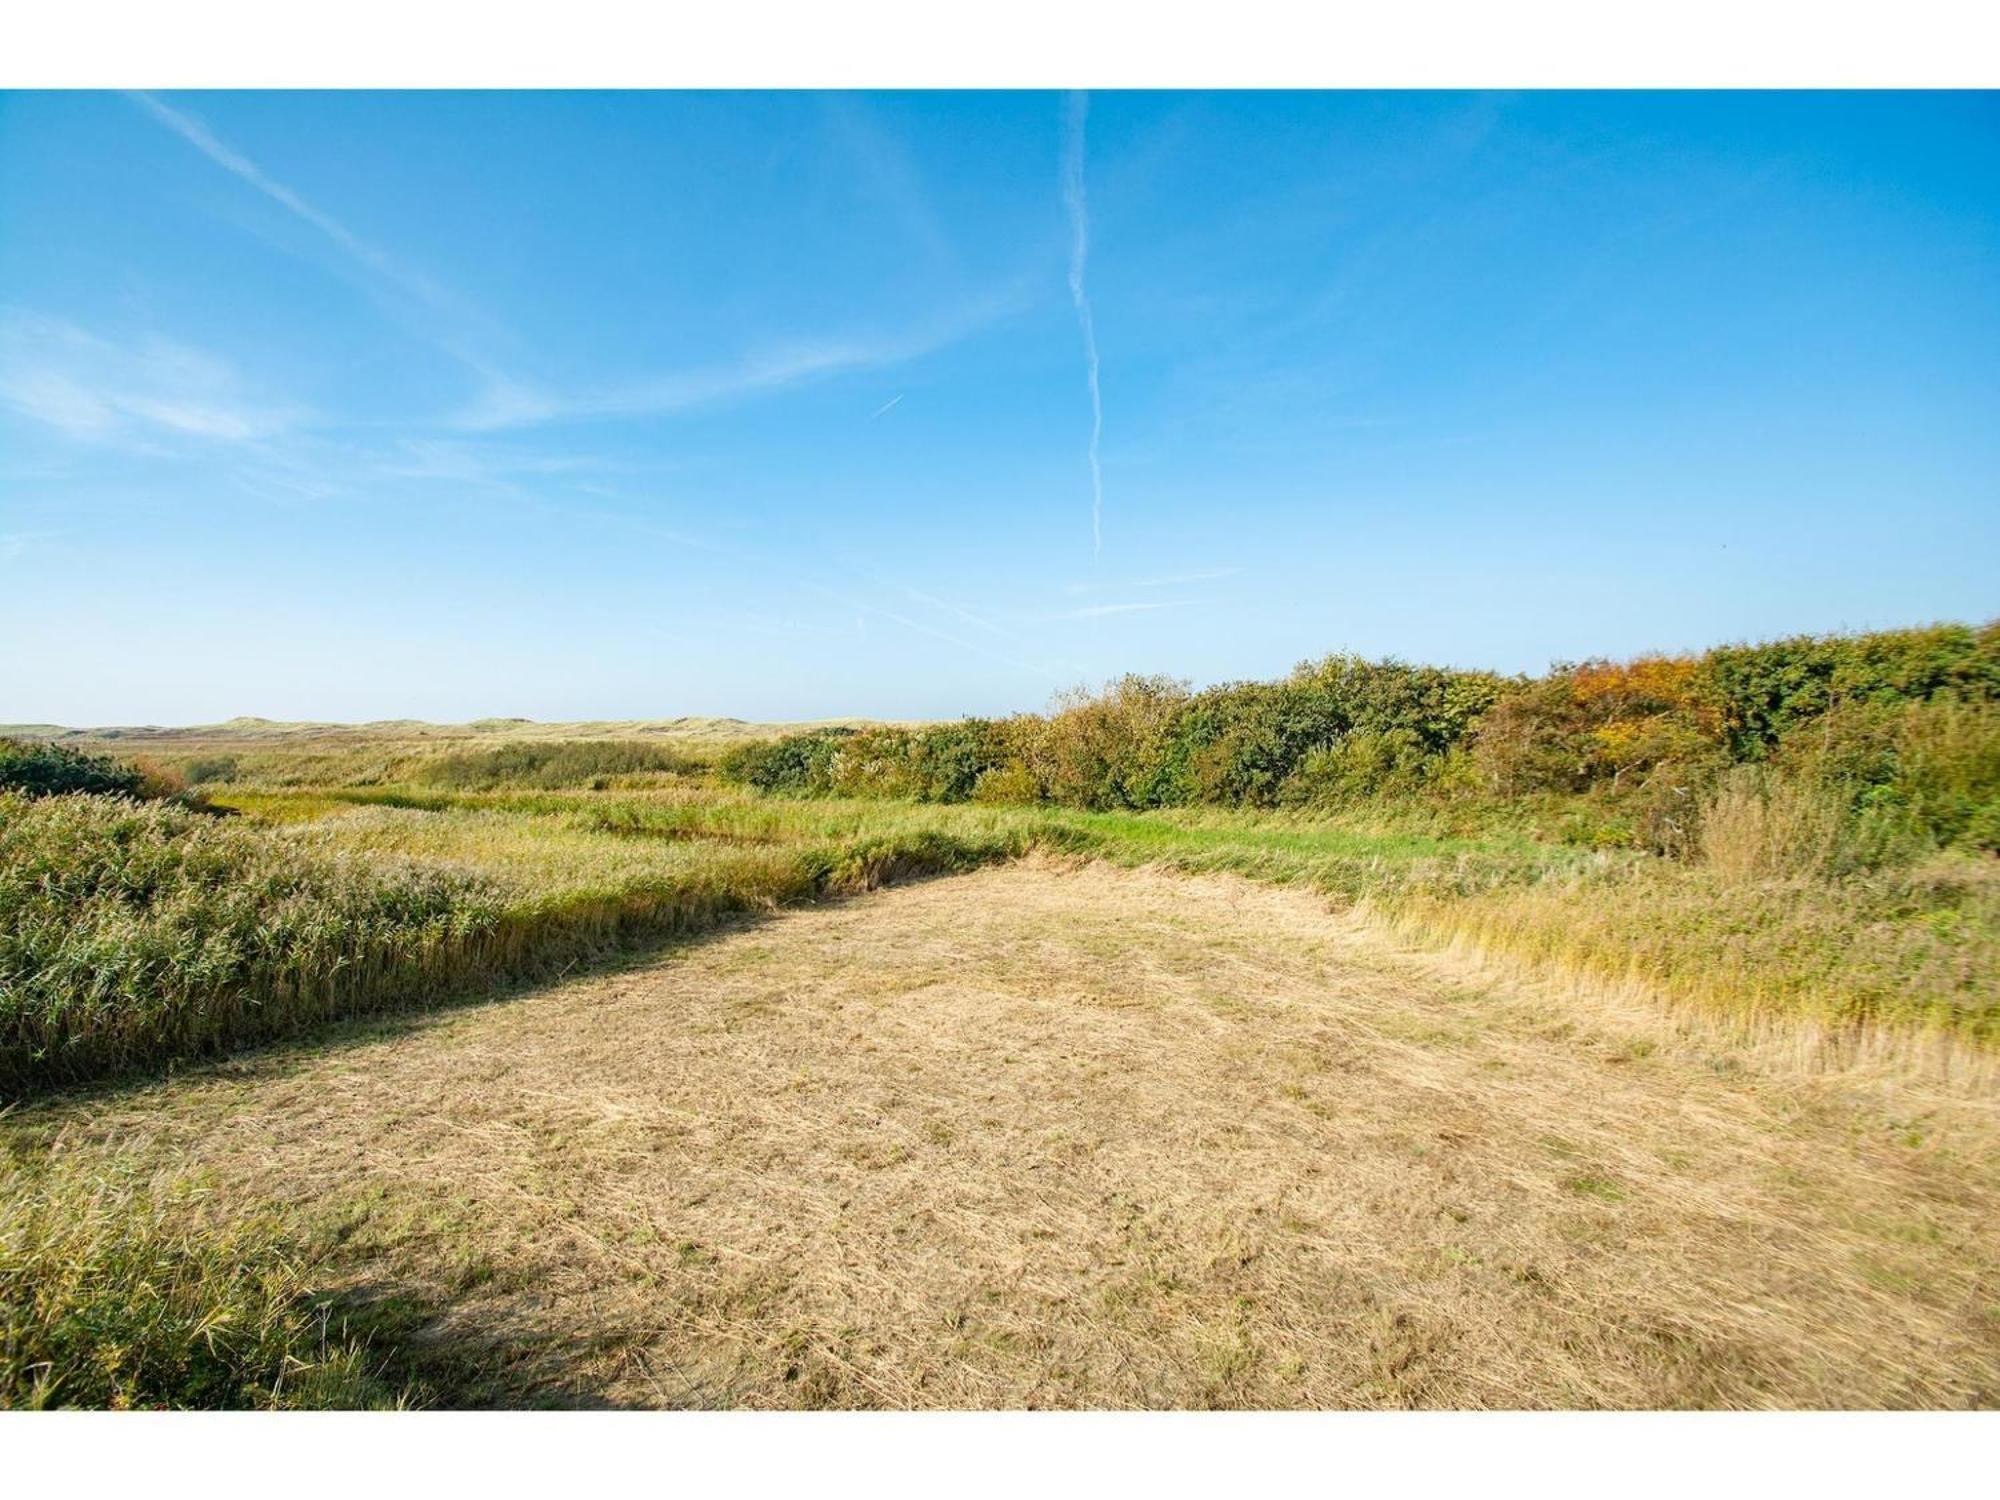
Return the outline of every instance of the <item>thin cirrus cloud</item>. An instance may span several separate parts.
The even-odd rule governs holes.
[[[240,444],[270,438],[297,425],[305,415],[298,409],[259,402],[246,394],[241,380],[228,362],[189,346],[152,336],[126,345],[61,320],[16,310],[0,314],[0,405],[76,440],[115,443],[173,438]]]
[[[1243,570],[1238,567],[1221,568],[1191,571],[1109,583],[1097,582],[1073,582],[1065,585],[1064,591],[1071,596],[1080,596],[1109,589],[1148,589],[1185,586],[1191,584],[1216,581],[1240,575]]]
[[[906,241],[918,248],[933,266],[957,268],[958,258],[950,238],[922,186],[916,166],[895,134],[882,126],[873,108],[860,95],[821,95],[821,112],[835,144],[843,148],[861,189],[888,215]]]
[[[446,427],[481,432],[562,422],[658,415],[775,393],[838,375],[901,364],[941,349],[1018,309],[1026,300],[1020,284],[968,302],[948,315],[897,336],[799,341],[770,347],[737,360],[591,390],[561,391],[518,376],[476,351],[469,329],[491,325],[450,292],[357,234],[218,137],[203,121],[142,91],[131,96],[136,105],[218,165],[319,232],[382,290],[425,309],[425,336],[479,379],[475,400],[445,420]]]
[[[517,386],[496,395],[492,390],[450,419],[449,425],[474,432],[544,424],[662,415],[773,394],[849,374],[892,367],[915,361],[964,339],[1027,305],[1026,283],[1016,283],[967,302],[942,317],[898,335],[795,342],[775,345],[733,361],[591,390],[564,393]],[[900,395],[874,414],[878,417],[901,399]]]
[[[1060,613],[1050,618],[1061,619],[1084,619],[1163,610],[1184,607],[1192,601],[1176,600],[1172,601],[1138,601],[1100,604],[1080,607]]]
[[[1135,588],[1175,587],[1193,583],[1213,581],[1235,576],[1243,571],[1237,567],[1227,567],[1150,578],[1133,581],[1129,586]]]
[[[516,383],[493,362],[468,348],[467,326],[489,323],[451,292],[349,229],[346,225],[270,175],[255,162],[219,138],[203,121],[143,91],[130,94],[133,103],[212,161],[323,235],[378,288],[424,307],[434,320],[454,325],[448,332],[436,325],[424,330],[428,340],[503,394]]]
[[[442,295],[434,285],[401,267],[389,255],[360,238],[344,225],[265,173],[257,164],[219,139],[203,122],[143,91],[129,95],[135,104],[216,163],[322,233],[350,257],[381,278],[426,301],[441,300]]]
[[[1085,284],[1090,232],[1084,177],[1085,124],[1089,96],[1075,92],[1068,97],[1062,173],[1063,196],[1072,231],[1068,283],[1084,346],[1092,423],[1087,453],[1091,485],[1093,555],[1102,555],[1103,488],[1100,458],[1102,411],[1099,358],[1092,311]]]

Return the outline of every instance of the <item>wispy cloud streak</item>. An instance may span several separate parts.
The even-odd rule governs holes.
[[[1102,415],[1098,352],[1085,278],[1089,247],[1088,209],[1084,179],[1085,124],[1089,97],[1083,92],[1074,92],[1067,98],[1065,144],[1062,169],[1062,190],[1071,225],[1071,247],[1068,281],[1084,344],[1092,418],[1088,457],[1092,488],[1092,518],[1093,556],[1101,555],[1103,494],[1100,458]]]
[[[1180,586],[1191,583],[1212,581],[1235,576],[1241,573],[1243,569],[1236,567],[1221,568],[1135,580],[1128,586],[1136,588],[1150,588]]]
[[[604,389],[552,390],[515,376],[478,352],[482,346],[508,342],[506,332],[453,294],[357,234],[218,137],[204,122],[146,92],[131,94],[134,104],[218,165],[320,233],[363,273],[371,291],[422,308],[424,316],[412,319],[414,330],[480,379],[476,398],[444,424],[462,431],[487,432],[556,422],[655,416],[731,401],[771,395],[843,374],[901,364],[925,356],[1014,311],[1023,301],[1024,287],[1006,286],[899,336],[797,340],[759,350],[733,362],[687,369]]]
[[[1053,618],[1066,619],[1086,619],[1140,612],[1147,612],[1182,607],[1189,601],[1147,601],[1103,604],[1086,606],[1063,612]]]
[[[485,404],[493,408],[511,404],[532,409],[539,404],[538,396],[469,347],[463,337],[435,332],[438,325],[462,329],[485,322],[441,286],[406,266],[288,187],[213,133],[203,121],[143,91],[129,94],[133,103],[218,165],[323,235],[381,288],[422,305],[434,320],[432,330],[424,330],[432,343],[486,382]]]
[[[8,309],[0,309],[0,405],[77,440],[129,445],[159,439],[185,439],[242,445],[282,432],[299,421],[301,413],[252,399],[232,367],[204,351],[154,337],[128,347],[62,321]]]
[[[443,289],[352,232],[345,225],[270,176],[254,162],[216,136],[201,120],[169,105],[149,93],[135,92],[129,96],[135,104],[213,161],[322,234],[357,264],[393,287],[439,311],[459,315],[463,311]]]
[[[1239,576],[1244,571],[1239,567],[1225,567],[1120,581],[1095,580],[1071,582],[1064,586],[1064,592],[1072,596],[1078,596],[1123,589],[1147,589],[1184,586],[1189,584],[1209,582]]]
[[[1016,639],[1011,632],[989,619],[942,598],[906,585],[903,592],[911,600],[952,616],[997,636],[1010,639]]]
[[[685,370],[621,386],[567,393],[506,391],[497,405],[489,400],[458,414],[450,425],[466,430],[484,431],[557,422],[660,415],[768,395],[849,374],[905,364],[935,353],[1014,311],[1020,301],[1020,289],[1011,287],[969,302],[941,318],[896,336],[847,338],[795,343],[763,350],[731,363]]]
[[[288,188],[265,174],[256,164],[217,138],[201,121],[142,91],[129,95],[134,103],[218,164],[324,234],[348,254],[381,275],[401,283],[408,279],[390,258]]]

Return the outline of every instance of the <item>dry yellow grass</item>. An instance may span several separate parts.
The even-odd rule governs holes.
[[[66,1151],[135,1150],[203,1169],[242,1201],[294,1203],[342,1236],[337,1263],[358,1290],[408,1289],[446,1310],[425,1340],[485,1369],[485,1399],[709,1406],[1965,1406],[2000,1400],[2000,1164],[1984,1107],[1876,1084],[1744,1070],[1631,1013],[1415,951],[1309,895],[1242,881],[1029,862],[751,923],[656,962],[387,1030],[338,1047],[29,1113]]]

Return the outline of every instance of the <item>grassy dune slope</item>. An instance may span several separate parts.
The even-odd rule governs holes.
[[[687,716],[665,719],[614,721],[539,721],[522,718],[490,718],[460,723],[399,720],[341,723],[321,721],[283,721],[247,716],[207,725],[73,727],[47,724],[0,725],[0,735],[124,749],[147,748],[283,747],[302,748],[318,745],[447,742],[539,741],[614,738],[662,738],[697,742],[731,743],[842,726],[863,727],[885,722],[861,719],[790,722],[756,722],[727,717]]]

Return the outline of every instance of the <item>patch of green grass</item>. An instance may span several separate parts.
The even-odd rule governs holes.
[[[386,1377],[368,1339],[351,1330],[333,1302],[313,1289],[314,1258],[286,1225],[270,1214],[223,1224],[203,1223],[200,1185],[191,1179],[151,1177],[115,1160],[81,1168],[44,1156],[0,1162],[0,1409],[85,1408],[363,1408],[407,1405],[419,1392]]]
[[[1627,1195],[1623,1187],[1609,1178],[1593,1174],[1580,1174],[1567,1180],[1563,1186],[1572,1193],[1606,1202],[1623,1202]]]

